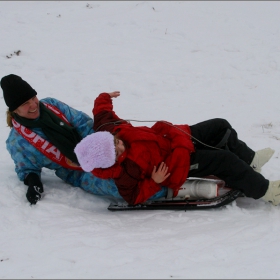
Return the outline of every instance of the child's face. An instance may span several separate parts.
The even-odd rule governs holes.
[[[119,139],[116,139],[115,146],[116,156],[116,160],[118,160],[119,156],[125,151],[125,147],[123,141]]]

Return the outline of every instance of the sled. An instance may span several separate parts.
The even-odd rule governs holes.
[[[112,203],[106,208],[111,211],[120,211],[143,210],[185,210],[183,211],[192,210],[203,210],[217,208],[224,206],[232,202],[239,197],[244,196],[241,191],[231,189],[226,186],[220,187],[227,190],[222,194],[213,198],[202,198],[196,199],[188,198],[182,199],[184,198],[177,198],[153,200],[149,200],[143,203],[138,204],[134,205],[130,205],[126,202]],[[216,180],[218,177],[213,177],[201,178],[187,178],[193,180],[197,179],[208,180]]]

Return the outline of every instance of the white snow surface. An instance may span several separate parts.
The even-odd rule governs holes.
[[[271,180],[279,180],[280,128],[279,104],[280,100],[280,1],[30,1],[0,1],[0,42],[1,77],[12,73],[20,76],[36,90],[39,98],[54,97],[91,116],[93,102],[99,93],[120,90],[121,96],[114,100],[114,109],[121,118],[147,121],[133,124],[151,126],[155,120],[165,120],[178,124],[193,124],[216,117],[227,119],[237,131],[240,138],[255,150],[270,147],[276,150],[272,158],[262,169],[262,175]],[[17,177],[12,160],[5,147],[5,142],[9,132],[6,122],[6,107],[1,93],[1,117],[0,221],[0,279],[7,279],[88,279],[210,279],[280,279],[280,208],[261,201],[243,197],[222,208],[198,211],[146,211],[112,212],[106,210],[111,199],[93,195],[64,183],[54,175],[53,171],[43,168],[42,177],[45,190],[44,197],[34,206],[30,206],[25,196],[27,188]]]

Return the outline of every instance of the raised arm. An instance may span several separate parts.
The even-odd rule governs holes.
[[[115,127],[116,122],[121,120],[116,114],[113,110],[112,98],[117,98],[120,94],[119,90],[111,93],[102,93],[95,99],[94,103],[94,107],[92,111],[94,119],[94,127],[93,127],[95,131],[107,131],[112,132]]]

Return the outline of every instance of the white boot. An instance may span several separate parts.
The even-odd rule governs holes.
[[[276,206],[277,205],[280,203],[280,180],[276,181],[270,181],[269,184],[268,189],[266,193],[262,198],[263,200],[267,202],[271,202],[272,204]]]
[[[265,149],[260,150],[256,152],[254,157],[250,165],[256,172],[260,172],[261,171],[261,167],[267,162],[268,162],[274,153],[275,152],[273,149],[269,148],[265,148]]]

